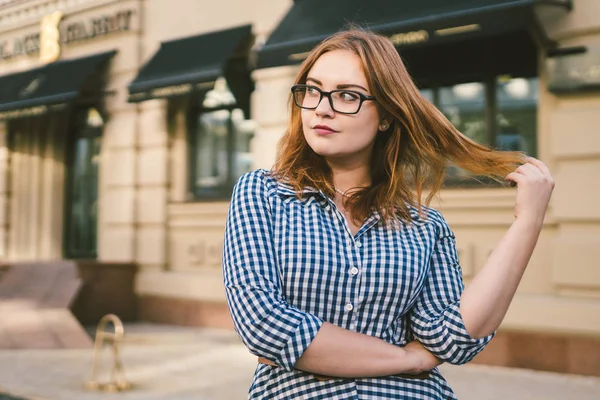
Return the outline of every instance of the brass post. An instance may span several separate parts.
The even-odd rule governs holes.
[[[85,386],[89,390],[100,390],[110,392],[118,392],[127,390],[131,388],[131,384],[125,379],[123,364],[119,355],[119,346],[122,342],[124,332],[124,328],[120,319],[115,314],[106,314],[100,321],[97,327],[94,348],[94,356],[91,380],[87,382]],[[105,343],[107,343],[112,346],[113,364],[110,373],[110,377],[108,382],[100,383],[98,380],[98,372],[101,353]],[[108,323],[112,323],[115,332],[106,332],[105,329]]]

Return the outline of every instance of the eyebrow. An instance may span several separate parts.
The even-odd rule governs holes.
[[[341,84],[337,85],[338,90],[339,89],[358,88],[359,88],[365,91],[366,92],[368,92],[368,90],[362,86],[355,84]],[[322,82],[321,82],[318,80],[310,77],[306,79],[307,83],[308,81],[312,81],[317,84],[322,86]]]

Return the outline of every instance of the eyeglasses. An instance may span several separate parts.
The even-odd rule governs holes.
[[[331,108],[336,112],[343,114],[354,114],[358,113],[364,101],[377,99],[373,96],[368,96],[358,91],[341,89],[328,92],[323,91],[317,87],[303,84],[293,85],[291,89],[293,95],[295,104],[300,108],[313,110],[317,108],[324,96],[328,98]]]

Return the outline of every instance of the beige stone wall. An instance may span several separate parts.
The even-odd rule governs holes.
[[[154,174],[169,176],[169,182],[161,193],[155,191],[147,196],[148,201],[154,196],[167,197],[166,218],[167,224],[159,234],[157,227],[151,234],[147,221],[138,221],[138,249],[142,252],[149,251],[155,253],[161,244],[155,239],[166,237],[161,254],[165,256],[162,264],[157,263],[158,257],[151,259],[140,254],[135,258],[142,266],[138,275],[137,290],[140,295],[174,297],[207,301],[224,302],[221,269],[222,242],[228,203],[188,202],[188,176],[185,116],[180,109],[173,118],[168,137],[167,160],[162,155],[152,158]],[[190,0],[179,2],[175,8],[170,0],[154,0],[146,3],[145,16],[144,59],[151,57],[162,41],[250,24],[258,42],[263,41],[291,5],[291,1],[276,2],[265,0],[251,2],[228,0],[212,3],[208,9],[206,3]],[[260,127],[253,140],[252,147],[255,167],[270,167],[274,159],[276,138],[280,136],[285,119],[278,102],[281,94],[287,93],[288,81],[263,79],[255,77],[257,89],[253,95],[252,118],[257,121]],[[149,209],[148,216],[164,213],[157,203]],[[156,129],[148,125],[149,130]],[[155,268],[161,264],[164,268]],[[145,231],[149,234],[139,234]]]
[[[538,245],[522,281],[517,295],[503,323],[503,328],[553,332],[599,334],[600,318],[589,317],[600,314],[600,288],[597,264],[600,238],[600,197],[600,160],[599,110],[600,94],[557,97],[545,91],[544,55],[540,54],[540,99],[538,117],[538,156],[550,165],[556,177],[557,187]],[[139,284],[140,293],[212,301],[223,301],[219,250],[227,204],[201,203],[173,203],[168,206],[168,272],[142,273]],[[513,221],[514,189],[445,190],[434,206],[441,209],[456,233],[461,261],[467,283],[483,266],[489,254]],[[256,89],[252,96],[253,117],[259,127],[251,145],[256,167],[269,168],[275,160],[276,143],[286,129],[289,90],[298,67],[282,67],[254,71]],[[544,21],[553,38],[564,45],[592,43],[600,39],[599,20],[590,15],[600,15],[600,4],[594,0],[575,0],[575,10],[561,23],[556,14],[550,13]],[[255,11],[265,9],[256,4],[253,13],[262,17],[252,20],[252,12],[229,15],[225,23],[217,16],[207,26],[217,28],[251,21],[259,35],[267,33],[285,11],[286,6],[270,15]],[[174,175],[170,183],[180,188],[172,191],[172,199],[184,198],[184,163],[179,161],[180,178]],[[175,37],[193,33],[182,24],[169,35]],[[183,147],[179,138],[179,150],[171,148],[172,160],[184,157]]]
[[[549,250],[549,266],[547,274],[553,288],[548,295],[548,302],[554,305],[553,313],[561,314],[551,323],[558,328],[600,334],[600,244],[600,112],[600,92],[557,96],[543,91],[539,116],[543,123],[540,134],[547,159],[553,170],[556,180],[555,194],[552,201],[552,215],[556,223],[556,229]],[[593,0],[575,0],[573,11],[565,18],[548,25],[549,36],[558,42],[561,47],[581,45],[598,48],[600,44],[600,2]],[[541,70],[541,88],[545,90],[545,71]],[[536,307],[532,306],[528,311],[530,315],[535,316]]]
[[[100,166],[99,211],[99,256],[101,260],[120,261],[132,261],[134,257],[134,194],[135,182],[132,178],[134,173],[137,132],[137,109],[126,102],[126,86],[136,75],[140,62],[140,44],[141,0],[33,0],[5,6],[0,10],[0,36],[10,41],[18,37],[39,32],[41,18],[56,11],[62,11],[64,15],[61,24],[77,22],[88,23],[91,18],[110,15],[123,10],[133,10],[131,30],[67,44],[61,47],[60,59],[71,59],[113,50],[119,51],[110,64],[106,101],[108,119],[103,139]],[[62,255],[63,206],[64,179],[55,178],[63,175],[64,158],[54,156],[64,142],[64,133],[54,130],[44,136],[45,143],[53,149],[40,152],[18,151],[2,158],[2,168],[10,167],[9,174],[13,183],[12,191],[3,186],[1,198],[7,202],[5,216],[0,215],[4,248],[2,255],[10,259],[41,259],[58,258]],[[42,66],[38,52],[28,56],[22,55],[0,62],[0,74],[6,74]],[[40,185],[33,185],[29,191],[33,212],[23,209],[23,200],[16,197],[17,184],[27,177],[40,181]],[[44,222],[52,226],[38,235],[40,244],[36,245],[31,233],[42,229]],[[55,192],[51,197],[41,195],[49,190]],[[5,137],[6,123],[1,132]]]
[[[251,23],[258,43],[262,43],[291,5],[292,1],[257,1],[225,0],[209,4],[194,0],[111,1],[105,0],[32,0],[7,11],[0,9],[0,34],[19,35],[37,25],[41,17],[62,5],[69,19],[133,7],[137,11],[133,31],[70,46],[60,57],[71,58],[116,48],[120,51],[111,64],[107,103],[108,118],[102,145],[100,185],[99,257],[103,261],[136,261],[141,267],[137,282],[137,294],[219,302],[224,302],[220,267],[221,247],[228,203],[188,202],[187,149],[184,112],[163,99],[133,105],[127,102],[127,86],[135,77],[139,69],[154,53],[163,41]],[[539,243],[503,325],[507,328],[600,335],[600,249],[600,101],[600,93],[555,96],[546,91],[544,55],[540,54],[540,96],[538,116],[538,155],[552,168],[557,184]],[[440,208],[456,233],[461,261],[467,282],[481,269],[490,252],[513,220],[514,189],[445,190],[434,206]],[[276,144],[286,128],[289,91],[298,67],[282,67],[254,71],[256,89],[252,95],[252,117],[259,125],[251,146],[255,167],[269,168],[275,160]],[[568,15],[552,13],[541,15],[547,32],[563,46],[600,44],[600,3],[596,0],[574,0],[574,10]],[[5,144],[6,124],[0,122],[0,257],[6,257],[10,221],[6,210],[10,195],[5,172],[9,162]],[[0,73],[32,68],[40,63],[33,57],[25,57],[0,64]]]

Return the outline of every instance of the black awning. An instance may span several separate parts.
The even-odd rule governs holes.
[[[148,62],[144,65],[135,79],[129,86],[129,102],[137,102],[155,98],[170,97],[189,93],[194,91],[210,89],[218,77],[224,75],[231,59],[242,58],[247,58],[249,43],[252,36],[250,25],[239,27],[161,43],[160,48]]]
[[[30,116],[43,114],[54,109],[60,109],[75,101],[90,85],[90,78],[103,71],[104,64],[117,52],[113,51],[81,58],[58,61],[41,67],[21,72],[0,76],[0,119],[5,119]]]
[[[303,60],[308,52],[320,41],[352,22],[390,37],[406,60],[413,50],[437,48],[475,40],[483,41],[509,35],[518,40],[512,44],[518,45],[523,36],[527,36],[529,44],[533,43],[531,36],[535,21],[534,6],[541,4],[557,5],[570,9],[570,0],[423,0],[416,1],[363,0],[297,0],[270,37],[259,53],[258,68],[262,68],[295,64]]]

